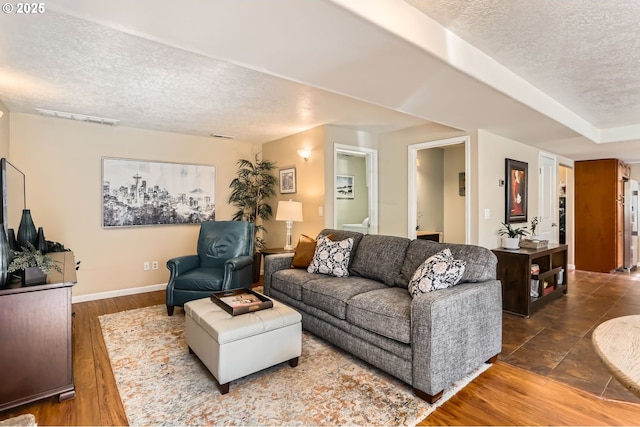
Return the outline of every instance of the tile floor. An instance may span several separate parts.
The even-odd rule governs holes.
[[[640,398],[635,396],[614,379],[596,354],[591,342],[591,332],[601,323],[611,318],[640,313],[640,271],[624,272],[609,274],[580,271],[569,272],[569,293],[532,314],[529,319],[505,313],[503,315],[503,347],[499,359],[503,361],[571,385],[605,398],[636,402],[640,402]]]

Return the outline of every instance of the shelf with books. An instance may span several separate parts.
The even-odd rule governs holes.
[[[538,309],[549,302],[567,293],[568,286],[566,282],[567,254],[567,245],[550,244],[546,248],[540,249],[521,248],[517,251],[498,249],[493,250],[498,259],[497,275],[502,284],[503,296],[503,310],[510,313],[528,317]]]

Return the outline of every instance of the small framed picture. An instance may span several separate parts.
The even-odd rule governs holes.
[[[336,193],[338,199],[354,199],[354,176],[350,175],[336,175]]]
[[[280,194],[296,193],[296,168],[287,168],[285,169],[279,169]]]

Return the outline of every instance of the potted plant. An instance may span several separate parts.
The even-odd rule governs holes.
[[[526,236],[528,232],[525,227],[518,228],[514,228],[509,224],[502,222],[503,227],[498,231],[498,235],[503,236],[503,241],[502,246],[506,249],[518,249],[521,237]]]
[[[62,274],[62,269],[59,267],[54,259],[38,250],[33,244],[28,243],[26,248],[24,246],[18,251],[12,250],[12,260],[7,269],[8,273],[20,272],[22,280],[22,284],[26,286],[29,285],[42,284],[46,282],[46,275],[50,273],[54,269]]]
[[[238,168],[237,175],[229,185],[232,191],[228,201],[238,209],[233,216],[232,220],[253,222],[255,227],[255,246],[256,252],[254,256],[254,282],[259,281],[260,263],[260,254],[258,250],[266,247],[263,235],[266,231],[262,223],[273,216],[272,209],[267,200],[276,195],[275,188],[278,179],[271,173],[276,167],[274,162],[262,160],[256,154],[254,162],[242,158],[237,162]]]
[[[534,216],[531,220],[531,239],[534,240],[541,240],[541,236],[537,235],[536,231],[539,224],[539,218]]]

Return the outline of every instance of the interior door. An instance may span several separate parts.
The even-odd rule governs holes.
[[[539,157],[539,214],[538,212],[539,221],[538,230],[536,230],[536,234],[540,235],[542,239],[547,240],[551,243],[558,243],[558,238],[557,215],[558,211],[557,206],[556,175],[557,166],[555,157],[551,155],[541,153]]]

